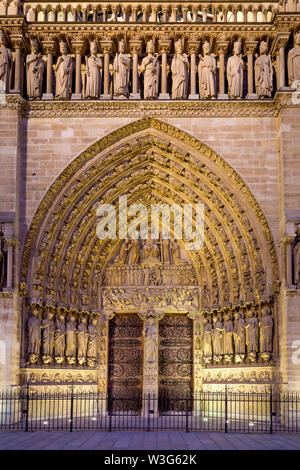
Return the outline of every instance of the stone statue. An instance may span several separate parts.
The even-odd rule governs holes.
[[[64,359],[65,347],[65,331],[66,333],[65,319],[64,315],[60,313],[57,317],[56,319],[55,326],[55,330],[54,347],[55,361],[59,364],[63,363]]]
[[[225,313],[224,318],[224,354],[228,356],[233,355],[233,323],[230,315]]]
[[[34,309],[31,316],[28,321],[28,345],[29,363],[33,364],[37,362],[40,352],[41,340],[41,321],[39,317],[39,311],[36,309]]]
[[[210,361],[212,357],[212,326],[210,318],[208,318],[204,317],[203,339],[203,352],[205,362],[207,362],[205,358]]]
[[[170,259],[169,246],[170,244],[169,239],[162,239],[161,245],[162,255],[162,259],[163,263],[170,264]]]
[[[48,311],[46,315],[46,318],[43,319],[42,324],[43,339],[42,344],[42,354],[43,354],[42,358],[44,363],[47,364],[51,363],[53,359],[52,358],[53,353],[54,349],[54,341],[55,327],[53,319],[54,314],[50,311]]]
[[[246,323],[242,313],[238,312],[234,314],[235,321],[234,322],[233,339],[234,337],[235,354],[238,355],[244,355],[245,353],[245,327]]]
[[[241,53],[241,44],[238,40],[234,44],[233,53],[235,54],[228,59],[227,68],[228,92],[229,97],[235,99],[241,99],[243,94],[243,76],[244,64]]]
[[[299,80],[300,80],[300,31],[299,31],[295,34],[294,39],[294,48],[291,49],[288,54],[288,76],[289,86],[292,87],[293,82]],[[297,87],[293,87],[293,89],[297,89]]]
[[[141,65],[140,70],[144,75],[144,99],[153,99],[158,97],[158,89],[159,67],[159,63],[157,58],[157,54],[154,54],[155,49],[154,44],[151,39],[147,44],[146,51],[147,49],[147,56],[142,61]]]
[[[86,71],[87,77],[85,97],[90,99],[99,98],[101,93],[101,79],[103,66],[103,62],[101,58],[97,57],[98,50],[96,41],[91,41],[90,46],[90,57],[86,58]]]
[[[131,63],[130,59],[126,53],[125,47],[125,43],[122,39],[119,43],[119,51],[116,55],[114,59],[113,66],[114,88],[114,97],[128,98],[128,90],[129,78]]]
[[[76,320],[75,316],[71,314],[66,324],[66,350],[65,354],[67,358],[68,363],[71,364],[75,364],[76,358]]]
[[[87,324],[87,320],[85,317],[81,317],[80,323],[79,323],[77,328],[78,346],[78,363],[81,365],[85,363],[86,362],[87,348],[88,339]]]
[[[179,244],[173,240],[170,243],[171,260],[174,265],[178,265],[182,263],[181,256],[181,252]]]
[[[129,241],[129,246],[128,251],[129,249],[128,260],[128,265],[132,265],[137,264],[139,263],[140,253],[140,241],[137,239],[135,239],[130,242]]]
[[[8,92],[9,91],[9,87],[10,69],[12,61],[12,54],[10,49],[6,47],[6,41],[5,34],[0,29],[0,91],[4,92]]]
[[[45,63],[42,58],[42,54],[38,52],[38,43],[36,39],[31,39],[31,52],[26,58],[26,70],[27,88],[27,92],[29,99],[40,99],[42,95],[42,90],[43,76],[45,65]]]
[[[252,353],[256,356],[256,354],[258,350],[258,320],[254,312],[250,310],[248,314],[248,317],[245,328],[246,332],[246,342],[248,355]]]
[[[213,349],[214,361],[219,362],[223,353],[224,340],[223,336],[224,330],[221,318],[222,317],[218,316],[213,319],[214,323],[213,336]]]
[[[189,62],[187,56],[182,53],[182,42],[180,38],[175,44],[175,54],[172,61],[171,65],[172,77],[172,99],[187,99],[188,91],[189,73]]]
[[[5,241],[4,234],[1,230],[0,232],[0,291],[2,290],[5,285],[6,281],[6,271],[5,252],[4,254],[5,246]]]
[[[157,361],[158,341],[158,335],[156,321],[154,318],[149,318],[145,320],[145,325],[143,330],[144,342],[144,363],[154,363]]]
[[[273,326],[273,320],[270,312],[270,308],[266,305],[262,310],[262,315],[261,319],[259,323],[260,329],[260,352],[263,353],[271,353],[272,351]]]
[[[118,257],[117,256],[116,262],[123,265],[126,264],[127,258],[128,253],[130,244],[129,240],[124,240],[124,241],[121,245]]]
[[[88,327],[88,339],[87,356],[88,360],[87,361],[89,366],[92,367],[94,366],[96,362],[97,352],[97,324],[98,322],[96,317],[95,317],[90,320]]]
[[[143,264],[156,264],[160,262],[160,251],[158,245],[156,241],[151,239],[151,236],[149,235],[147,240],[145,240],[143,245],[142,252],[142,260]]]
[[[260,44],[260,56],[256,59],[254,68],[255,72],[255,80],[256,92],[259,98],[271,97],[273,86],[273,71],[271,59],[270,55],[267,55],[268,49],[268,44],[263,40]]]
[[[73,61],[72,57],[68,55],[67,49],[67,45],[65,41],[60,41],[60,52],[61,54],[58,59],[56,65],[53,66],[55,72],[56,78],[56,91],[55,98],[64,100],[70,99],[72,92],[72,81],[73,65]]]
[[[210,55],[210,45],[207,40],[203,45],[203,56],[199,55],[200,59],[198,67],[199,85],[199,91],[201,99],[208,98],[216,98],[215,85],[216,63],[216,59]]]

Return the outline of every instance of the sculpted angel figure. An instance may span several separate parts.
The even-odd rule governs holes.
[[[8,92],[9,90],[9,85],[10,69],[12,61],[12,54],[10,49],[6,47],[6,40],[5,35],[1,29],[0,31],[0,87],[1,85],[0,91],[4,92]]]
[[[129,73],[130,74],[131,61],[126,52],[125,47],[125,43],[122,39],[119,43],[118,52],[114,59],[113,66],[114,88],[114,96],[119,97],[128,98]]]
[[[45,62],[42,58],[42,54],[38,52],[38,43],[36,39],[31,39],[31,53],[27,55],[26,60],[26,68],[27,88],[27,92],[29,99],[40,99],[42,95],[42,91],[43,75],[45,66]]]
[[[58,99],[70,99],[72,91],[72,81],[73,65],[73,61],[72,57],[68,54],[66,41],[60,41],[60,52],[61,54],[58,59],[56,65],[52,66],[55,72],[56,80],[56,92],[55,97]]]
[[[199,91],[201,99],[206,98],[212,98],[214,99],[216,95],[215,88],[216,61],[216,59],[210,55],[210,45],[207,40],[203,45],[203,56],[200,55],[200,59],[198,67],[199,85]]]
[[[141,73],[143,73],[144,77],[144,99],[153,99],[158,97],[158,86],[159,68],[159,64],[157,54],[154,53],[155,49],[154,44],[151,39],[147,44],[147,55],[142,61],[140,69]]]
[[[102,75],[103,63],[102,59],[97,56],[98,49],[96,41],[91,41],[90,46],[90,57],[86,57],[86,71],[87,77],[85,97],[88,98],[99,98],[101,93],[101,79]]]
[[[230,98],[241,99],[243,94],[243,77],[244,63],[242,58],[241,49],[241,44],[238,40],[234,44],[233,53],[235,54],[228,59],[227,68],[228,90],[228,94]]]
[[[273,71],[271,59],[270,55],[267,55],[268,49],[267,43],[263,40],[260,44],[260,56],[256,59],[254,68],[255,72],[255,80],[256,92],[259,98],[271,97],[273,86]]]
[[[175,44],[175,54],[172,61],[171,65],[172,77],[172,99],[186,99],[188,94],[189,70],[189,62],[187,57],[182,51],[182,42],[180,38]]]

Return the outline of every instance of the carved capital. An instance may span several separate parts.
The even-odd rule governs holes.
[[[275,54],[279,52],[280,48],[285,47],[289,39],[290,33],[288,32],[278,32],[277,35],[274,40],[270,51],[271,55]]]
[[[159,51],[161,53],[170,53],[171,49],[172,41],[168,39],[166,40],[160,40],[158,41]]]
[[[102,50],[104,54],[112,54],[113,50],[113,42],[110,40],[104,40],[100,42],[102,43],[101,44]]]
[[[83,55],[84,53],[84,41],[82,40],[78,40],[76,41],[72,41],[72,46],[75,52],[75,54],[78,54]]]
[[[141,54],[142,52],[142,47],[143,43],[142,40],[131,40],[130,43],[130,48],[131,54]]]
[[[256,50],[258,43],[258,41],[246,41],[245,44],[245,51],[247,55],[254,54]]]
[[[197,54],[199,51],[200,46],[200,42],[195,40],[190,40],[192,41],[188,41],[188,50],[189,54]]]
[[[159,321],[160,320],[164,317],[165,313],[161,312],[158,312],[154,310],[150,310],[146,311],[140,312],[138,314],[139,318],[145,321],[148,319],[152,318]]]
[[[56,49],[55,42],[50,40],[45,40],[47,41],[42,41],[43,52],[46,54],[50,54],[55,55],[56,51]]]
[[[218,54],[222,54],[226,55],[228,49],[229,41],[218,41],[216,47],[216,51],[217,49]]]
[[[25,44],[24,37],[21,35],[11,35],[10,38],[12,45],[14,49],[14,50],[21,49],[21,50],[25,50]]]

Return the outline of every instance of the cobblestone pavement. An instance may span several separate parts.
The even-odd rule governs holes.
[[[0,433],[0,450],[116,450],[300,450],[300,434],[227,434],[221,433],[147,432],[96,432],[92,431],[76,432],[47,432],[43,431],[37,432],[4,432]]]

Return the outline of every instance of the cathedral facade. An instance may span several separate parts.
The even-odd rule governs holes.
[[[1,133],[0,268],[0,387],[29,385],[32,391],[97,391],[110,396],[130,398],[135,408],[138,393],[166,394],[175,398],[204,391],[223,391],[225,386],[236,392],[300,391],[300,5],[292,0],[231,3],[227,2],[48,2],[0,0],[0,127]],[[154,206],[204,208],[203,246],[190,250],[171,228],[170,237],[164,237],[163,220],[155,237],[97,236],[100,203],[116,209],[124,195],[129,206],[150,209]],[[125,228],[116,218],[117,234]],[[194,212],[190,225],[195,228],[197,221]]]

